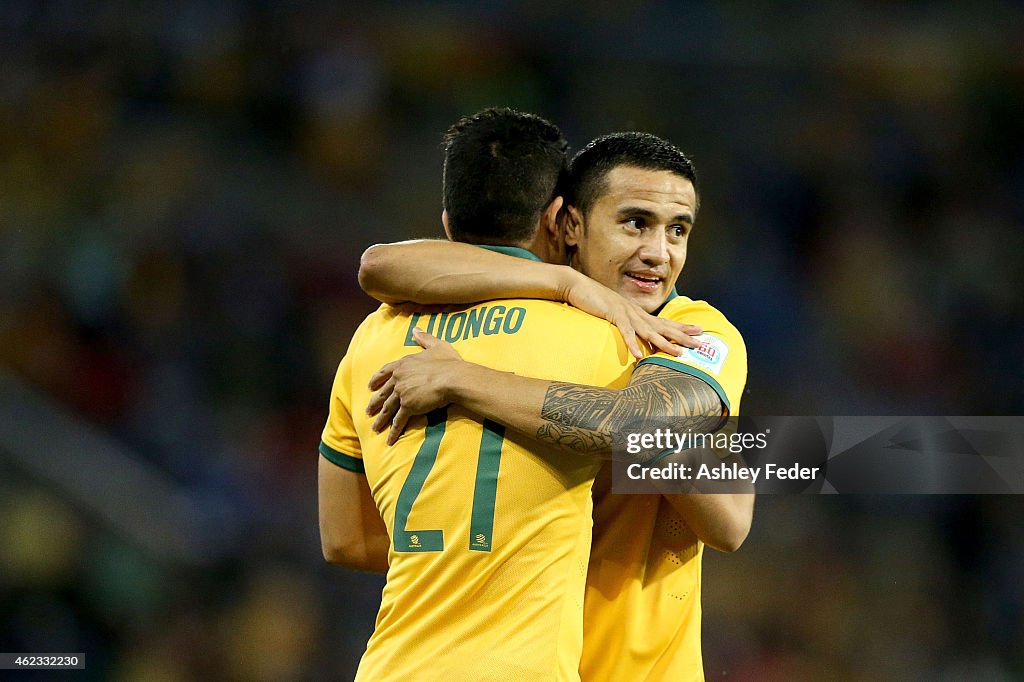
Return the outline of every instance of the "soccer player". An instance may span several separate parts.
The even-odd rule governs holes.
[[[592,524],[590,490],[601,461],[594,455],[568,455],[547,444],[539,444],[454,406],[432,412],[390,446],[374,429],[366,412],[371,374],[383,363],[419,350],[412,332],[421,327],[447,340],[467,359],[507,372],[538,372],[556,379],[610,387],[625,385],[633,361],[622,338],[612,325],[564,304],[531,299],[516,299],[434,311],[404,312],[386,305],[366,318],[357,330],[337,372],[320,449],[319,476],[320,527],[325,558],[346,565],[388,571],[374,632],[359,666],[357,680],[577,680],[582,644],[582,603]],[[445,138],[443,223],[452,239],[481,245],[525,260],[564,258],[564,239],[557,221],[567,169],[565,140],[555,126],[535,116],[507,110],[488,110],[455,124]]]
[[[575,268],[640,304],[645,310],[703,327],[702,347],[678,355],[658,351],[639,363],[626,389],[603,388],[503,374],[465,361],[444,344],[417,332],[416,337],[428,350],[384,367],[374,377],[374,387],[383,387],[369,406],[378,416],[374,427],[399,433],[407,416],[448,403],[458,404],[532,438],[567,450],[608,455],[618,429],[636,416],[737,415],[746,374],[746,352],[741,336],[722,314],[704,302],[677,296],[674,286],[685,262],[687,243],[698,208],[693,167],[680,151],[663,140],[645,134],[625,133],[598,138],[573,159],[567,240]],[[700,647],[700,568],[704,543],[728,552],[737,548],[750,529],[753,494],[613,495],[606,470],[595,487],[594,542],[587,581],[584,652],[580,670],[584,680],[703,680]],[[363,262],[373,271],[360,273],[371,294],[400,298],[467,301],[501,295],[507,286],[522,288],[526,282],[554,299],[565,289],[563,272],[549,267],[546,285],[533,267],[528,276],[510,260],[437,241],[378,246]]]

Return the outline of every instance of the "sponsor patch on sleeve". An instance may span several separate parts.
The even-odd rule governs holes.
[[[691,364],[715,375],[719,375],[724,365],[725,360],[729,352],[729,347],[722,339],[710,334],[704,334],[696,338],[701,344],[698,348],[685,350],[679,359],[684,362]]]

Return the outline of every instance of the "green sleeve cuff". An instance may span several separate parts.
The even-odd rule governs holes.
[[[334,464],[347,470],[358,473],[365,473],[364,465],[361,459],[336,450],[327,445],[325,442],[321,441],[319,447],[319,451],[321,455]]]
[[[707,383],[716,393],[719,397],[726,410],[726,417],[731,415],[731,406],[727,396],[723,388],[719,382],[708,373],[689,365],[666,358],[651,356],[640,361],[637,365],[647,364],[651,364],[664,367],[693,376]]]

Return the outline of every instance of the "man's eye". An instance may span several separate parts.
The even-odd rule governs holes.
[[[686,232],[686,228],[681,225],[674,225],[670,227],[670,232],[673,236],[680,237],[685,236]]]
[[[624,223],[627,227],[638,230],[644,228],[644,223],[643,219],[634,217],[625,219]]]

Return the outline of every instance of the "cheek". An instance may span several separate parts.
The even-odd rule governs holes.
[[[606,240],[601,246],[602,259],[610,263],[623,264],[634,258],[642,246],[641,242],[628,236],[617,235]]]
[[[592,264],[601,264],[607,262],[607,250],[601,242],[601,240],[595,239],[589,239],[585,240],[581,240],[579,248],[580,252],[585,260]]]
[[[614,251],[608,249],[592,241],[589,246],[591,247],[586,253],[586,261],[588,265],[589,274],[596,279],[606,285],[614,278],[619,268],[619,261],[616,259]]]
[[[687,255],[687,249],[685,244],[675,252],[674,263],[674,268],[678,271],[682,269],[685,263]]]

